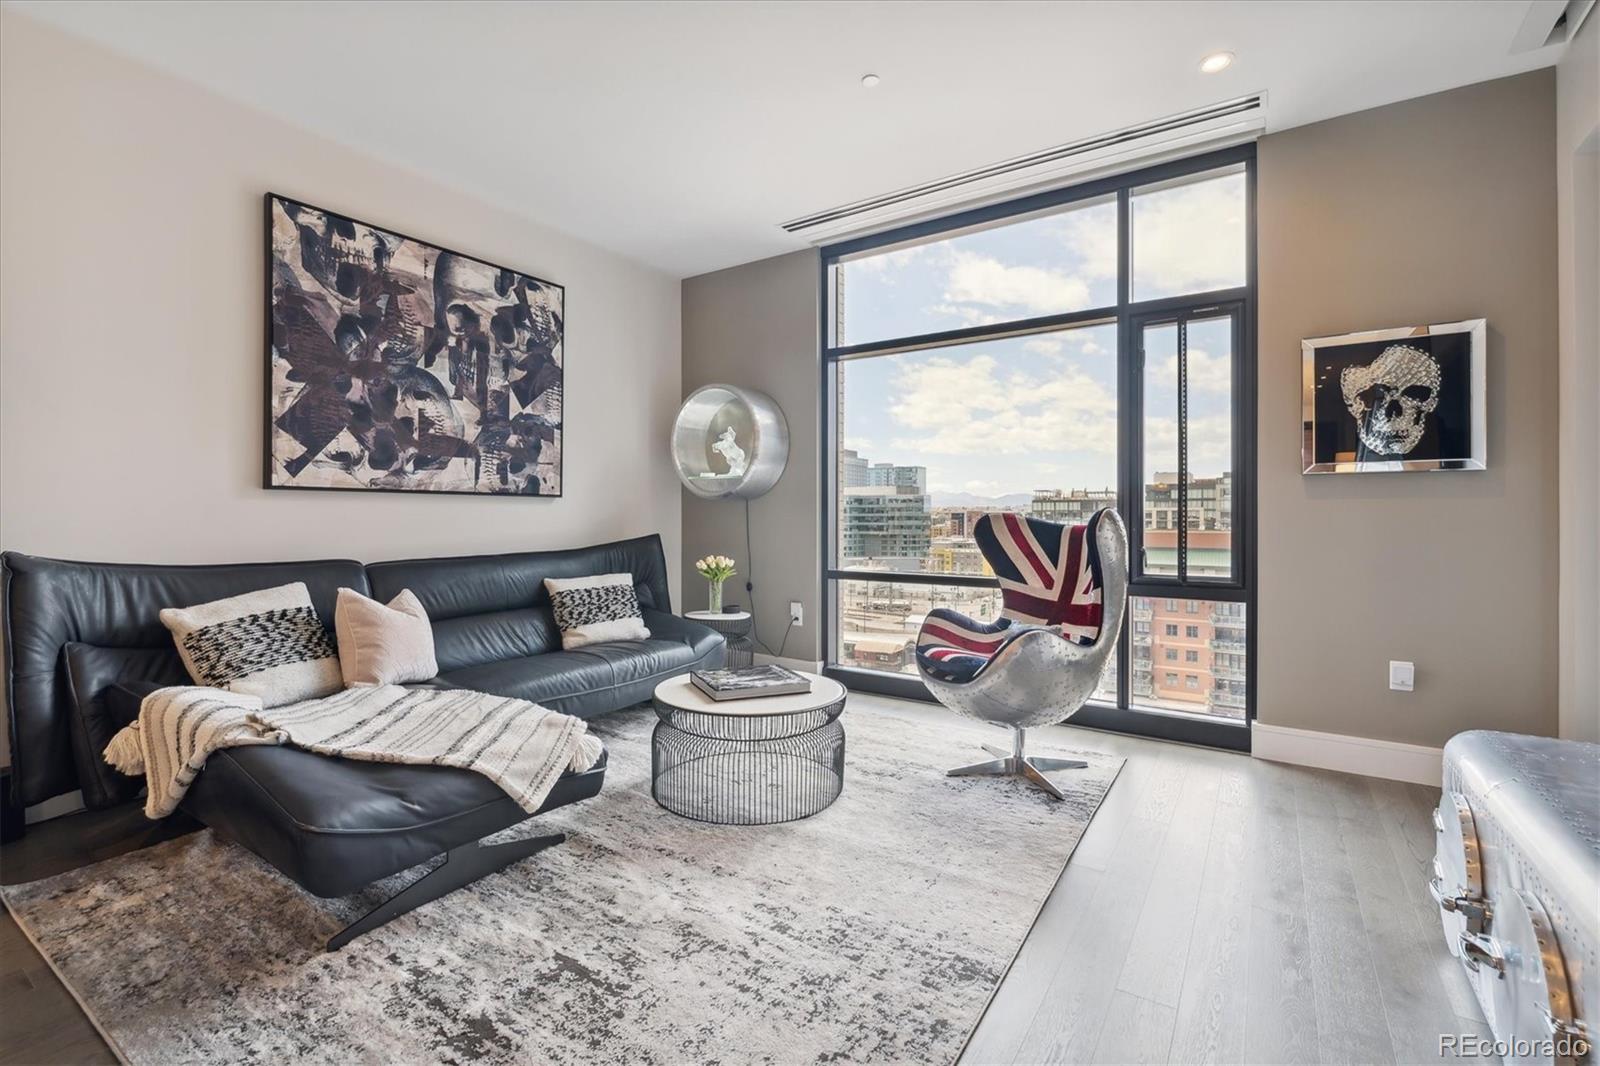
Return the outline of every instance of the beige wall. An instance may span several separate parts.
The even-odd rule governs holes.
[[[0,56],[0,191],[0,381],[0,523],[6,549],[90,559],[178,562],[342,556],[365,559],[565,546],[659,530],[676,561],[680,497],[664,448],[680,389],[678,281],[418,178],[7,12]],[[264,193],[270,189],[562,282],[567,293],[565,497],[549,500],[262,490]]]
[[[750,502],[754,571],[746,556],[743,502],[701,500],[683,492],[683,550],[684,602],[687,609],[704,609],[707,587],[692,569],[693,560],[713,552],[736,558],[742,575],[754,573],[758,636],[776,653],[787,625],[789,600],[799,600],[804,605],[804,624],[789,634],[785,657],[818,660],[819,578],[819,260],[816,251],[802,251],[684,280],[682,287],[683,394],[717,381],[757,389],[771,395],[785,413],[792,440],[787,470],[771,492]],[[750,605],[741,575],[725,588],[725,600]]]
[[[0,423],[0,546],[32,553],[115,561],[195,562],[337,556],[369,559],[569,546],[650,532],[662,533],[676,588],[681,497],[664,448],[680,393],[679,282],[515,215],[500,211],[8,12],[0,20]],[[294,196],[560,281],[567,292],[565,497],[549,500],[262,490],[264,191]]]
[[[1259,145],[1259,519],[1258,704],[1260,721],[1276,725],[1437,746],[1459,731],[1481,727],[1551,735],[1556,729],[1557,448],[1554,74],[1544,69],[1265,136]],[[1488,319],[1488,467],[1484,472],[1310,477],[1299,473],[1301,338],[1474,318]],[[1416,692],[1389,692],[1385,666],[1391,658],[1416,662]]]
[[[1557,65],[1556,156],[1559,250],[1560,334],[1560,698],[1560,736],[1600,742],[1600,415],[1600,231],[1600,15],[1588,19]]]

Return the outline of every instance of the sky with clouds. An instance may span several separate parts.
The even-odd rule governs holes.
[[[1044,488],[1113,488],[1117,474],[1116,327],[1112,324],[843,362],[844,445],[873,460],[927,466],[931,491],[995,496]],[[1067,312],[1115,304],[1117,251],[1115,201],[1102,199],[1069,210],[853,261],[843,265],[844,319],[839,343],[848,344]],[[1239,286],[1244,280],[1244,186],[1242,173],[1138,194],[1132,199],[1135,300]],[[1231,377],[1230,342],[1226,320],[1193,323],[1189,337],[1191,466],[1199,476],[1227,469]],[[1146,339],[1147,473],[1176,468],[1176,336],[1173,327],[1156,327]]]

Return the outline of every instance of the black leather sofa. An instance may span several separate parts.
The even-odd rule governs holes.
[[[306,583],[322,621],[331,630],[336,589],[347,586],[385,602],[406,587],[419,597],[432,619],[440,675],[428,684],[520,697],[585,719],[647,700],[656,682],[684,671],[722,664],[725,646],[719,633],[671,614],[662,542],[652,536],[573,550],[361,564],[342,560],[207,566],[166,566],[69,562],[8,552],[0,556],[5,654],[4,687],[11,735],[13,804],[30,806],[77,789],[90,809],[131,802],[139,784],[106,768],[100,755],[117,725],[104,702],[159,685],[188,683],[158,611],[299,580]],[[491,781],[467,770],[338,760],[290,748],[247,747],[215,753],[184,799],[182,810],[253,851],[317,896],[344,896],[373,881],[443,854],[447,862],[329,941],[330,949],[411,908],[562,839],[554,835],[485,848],[478,840],[529,817]],[[631,573],[651,638],[562,651],[542,579],[619,572]],[[551,809],[597,795],[605,772],[605,759],[589,771],[564,775],[540,810]]]

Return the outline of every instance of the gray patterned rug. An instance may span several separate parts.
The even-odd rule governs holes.
[[[398,875],[363,897],[331,902],[309,896],[250,854],[202,832],[4,892],[7,906],[125,1060],[139,1064],[295,1060],[338,1063],[513,1062],[952,1061],[979,1018],[1047,894],[1122,765],[1119,757],[1079,752],[1090,768],[1053,774],[1069,798],[1060,804],[1016,782],[942,776],[940,768],[982,758],[975,742],[998,735],[967,724],[934,724],[864,707],[846,712],[847,766],[844,794],[830,809],[808,820],[771,827],[718,827],[681,819],[658,808],[649,796],[649,711],[627,711],[594,724],[612,752],[604,793],[501,835],[570,831],[570,841],[410,913],[332,955],[319,950],[324,937],[421,872]]]

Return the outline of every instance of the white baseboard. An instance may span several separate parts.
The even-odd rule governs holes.
[[[1252,756],[1266,760],[1439,787],[1442,780],[1442,749],[1397,742],[1282,727],[1256,721],[1252,727]]]
[[[821,673],[822,665],[821,661],[811,661],[788,657],[780,657],[759,652],[755,652],[753,658],[754,663],[763,665],[772,664],[783,666],[793,670],[815,673]]]

